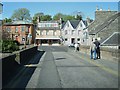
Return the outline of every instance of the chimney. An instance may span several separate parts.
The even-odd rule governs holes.
[[[88,17],[86,18],[87,24],[88,26],[91,22],[90,23],[90,18]]]
[[[40,21],[40,16],[38,16],[37,19],[37,23],[41,22]]]
[[[110,11],[110,8],[108,8],[108,11]]]
[[[98,6],[96,6],[96,11],[99,11]]]
[[[103,10],[101,6],[100,11],[102,11]]]

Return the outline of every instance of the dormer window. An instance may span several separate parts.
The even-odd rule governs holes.
[[[67,23],[67,27],[69,27],[69,23]]]
[[[67,34],[67,30],[65,30],[65,36]]]
[[[80,27],[82,27],[82,23],[80,23]]]

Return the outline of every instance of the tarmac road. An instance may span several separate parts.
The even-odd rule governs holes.
[[[64,46],[40,46],[38,49],[38,50],[43,51],[45,51],[44,55],[40,58],[38,63],[36,64],[32,63],[24,66],[28,69],[24,70],[20,70],[21,74],[17,75],[13,80],[8,87],[17,88],[104,88],[104,90],[107,90],[107,88],[112,88],[108,90],[118,90],[115,88],[118,88],[118,62],[117,62],[106,60],[98,59],[100,60],[93,60],[89,59],[89,56],[80,52],[75,52],[74,50]],[[39,59],[36,57],[39,57],[39,54],[37,54],[32,62],[34,62],[35,59]],[[30,72],[32,71],[33,73]]]

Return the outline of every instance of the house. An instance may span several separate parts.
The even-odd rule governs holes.
[[[30,44],[34,43],[34,37],[35,39],[34,34],[34,25],[31,23],[26,21],[22,21],[21,20],[17,21],[14,21],[10,23],[7,23],[3,24],[2,28],[3,32],[2,39],[5,39],[16,40],[21,44]]]
[[[35,43],[38,45],[60,45],[60,39],[61,41],[60,35],[61,37],[61,32],[59,24],[57,21],[38,21],[38,23],[35,31],[36,31]]]
[[[69,20],[65,22],[62,24],[61,32],[62,34],[63,44],[68,46],[69,45],[73,45],[71,44],[78,43],[83,44],[84,42],[85,35],[83,34],[85,34],[83,29],[87,27],[85,25],[83,21],[83,20]]]
[[[120,15],[120,13],[116,11],[109,11],[111,10],[105,11],[101,10],[97,10],[95,13],[95,19],[87,28],[89,32],[89,42],[88,42],[89,44],[92,38],[96,38],[102,43],[103,42],[108,38],[115,32],[118,32],[118,27],[119,27],[118,23],[118,19]]]
[[[118,49],[119,48],[120,50],[120,32],[115,32],[111,35],[105,40],[101,43],[102,46],[106,47],[110,46],[109,47],[113,48],[117,48]]]

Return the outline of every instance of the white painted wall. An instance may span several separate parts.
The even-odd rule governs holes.
[[[75,43],[79,43],[82,44],[84,35],[83,33],[85,32],[83,30],[86,27],[82,20],[80,21],[77,27],[75,30],[70,23],[69,20],[66,22],[65,26],[63,28],[61,31],[62,32],[62,36],[64,38],[64,40],[67,38],[67,41],[64,41],[64,45],[71,45],[72,43],[71,43],[71,38],[75,38]],[[77,41],[78,38],[80,38],[80,41]],[[66,31],[67,30],[67,34],[65,34]],[[74,33],[72,34],[72,31],[74,31]],[[82,25],[82,26],[81,26]],[[80,31],[80,32],[79,31]],[[79,33],[78,32],[79,32]]]

